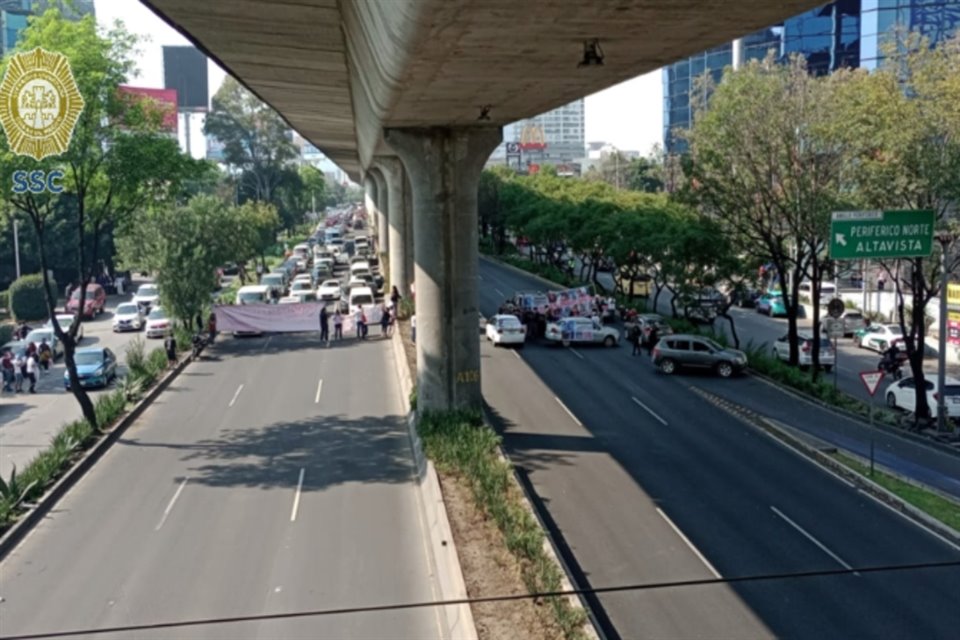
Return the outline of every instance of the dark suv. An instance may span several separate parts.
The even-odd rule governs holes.
[[[659,340],[652,353],[653,362],[664,374],[673,374],[680,368],[685,367],[715,370],[720,377],[727,378],[747,367],[747,357],[742,351],[726,348],[706,337],[688,334],[678,334],[665,337]]]

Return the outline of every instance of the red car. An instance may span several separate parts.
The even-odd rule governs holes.
[[[91,319],[100,314],[103,313],[106,302],[106,291],[98,284],[91,283],[87,285],[82,316],[84,318]],[[76,313],[80,302],[80,291],[79,286],[72,294],[66,305],[66,309],[67,313]]]

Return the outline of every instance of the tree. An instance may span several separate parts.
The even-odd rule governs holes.
[[[766,256],[774,265],[787,310],[791,365],[798,362],[797,324],[800,283],[806,276],[814,281],[814,300],[818,299],[819,279],[818,261],[823,254],[829,214],[842,203],[841,167],[844,159],[843,151],[831,136],[837,89],[849,77],[842,74],[817,79],[808,74],[804,60],[798,57],[780,65],[770,56],[762,61],[753,61],[736,71],[728,70],[717,87],[711,87],[708,79],[700,84],[693,128],[686,134],[690,143],[690,156],[686,164],[689,179],[683,195],[716,220],[738,254]],[[815,315],[814,341],[819,341],[818,319]]]
[[[87,282],[102,268],[100,248],[105,237],[147,203],[159,201],[178,191],[191,166],[180,152],[177,142],[162,131],[162,114],[144,104],[123,99],[117,89],[134,69],[131,56],[137,39],[119,28],[99,35],[92,15],[77,21],[64,20],[58,10],[51,9],[30,21],[18,47],[24,51],[40,47],[67,56],[85,105],[66,153],[40,161],[12,155],[5,138],[0,140],[0,182],[9,186],[14,170],[64,171],[63,193],[36,193],[11,194],[9,204],[32,223],[42,276],[47,280],[49,267],[49,235],[60,211],[68,219],[76,249],[75,277],[80,285],[80,310],[83,306]],[[56,297],[47,295],[47,305],[54,331],[64,346],[65,359],[71,386],[85,418],[94,428],[98,426],[93,404],[79,383],[74,356],[79,323],[74,322],[65,334],[55,317]]]
[[[850,156],[845,177],[851,189],[856,191],[864,208],[891,209],[932,209],[936,215],[938,229],[957,239],[957,207],[960,200],[960,37],[955,37],[932,49],[928,40],[917,34],[899,33],[885,48],[886,63],[874,73],[851,72],[839,101],[834,135]],[[932,257],[882,261],[882,266],[887,272],[897,294],[897,319],[901,326],[913,376],[921,389],[924,382],[923,360],[926,332],[926,306],[940,291],[940,250],[938,246]],[[918,418],[929,413],[926,394],[919,393],[915,413]],[[960,256],[955,249],[946,264],[950,273],[960,265]]]
[[[289,130],[282,118],[271,108],[248,91],[233,78],[228,75],[212,100],[212,108],[205,121],[204,132],[217,138],[224,146],[224,160],[241,178],[241,191],[248,194],[251,199],[268,202],[275,202],[275,192],[287,176],[288,165],[297,155]]]

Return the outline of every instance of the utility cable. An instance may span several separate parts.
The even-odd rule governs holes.
[[[729,578],[711,578],[668,582],[638,583],[611,586],[532,593],[491,596],[435,601],[426,601],[340,608],[297,611],[291,612],[160,622],[145,624],[0,636],[0,640],[36,640],[104,634],[137,632],[164,629],[313,617],[394,611],[467,604],[487,603],[584,595],[600,595],[604,594],[717,585],[750,583],[836,576],[861,576],[865,574],[914,571],[949,568],[960,568],[960,560],[950,561],[892,565],[869,566],[860,568],[823,570],[786,573],[749,575]]]

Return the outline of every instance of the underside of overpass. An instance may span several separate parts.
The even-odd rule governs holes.
[[[419,407],[432,408],[479,405],[480,393],[476,315],[476,187],[481,166],[500,139],[500,125],[533,116],[821,4],[810,0],[740,0],[732,2],[696,0],[141,0],[277,111],[300,133],[358,181],[367,176],[368,201],[380,228],[380,252],[400,254],[389,263],[398,268],[414,252],[413,269],[399,268],[390,275],[402,293],[408,291],[407,277],[416,283]],[[580,65],[591,42],[603,65]]]

